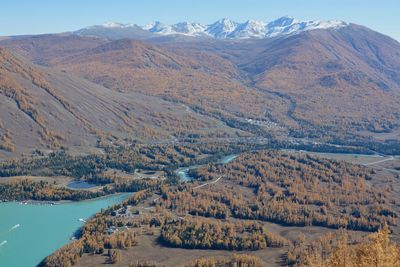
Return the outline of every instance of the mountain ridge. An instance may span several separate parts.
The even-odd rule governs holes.
[[[166,35],[148,39],[123,38],[117,39],[98,38],[68,34],[19,37],[0,41],[1,45],[37,64],[53,67],[79,77],[120,93],[145,95],[153,97],[149,102],[154,103],[155,99],[164,100],[183,105],[189,110],[216,120],[238,130],[261,137],[275,136],[281,140],[312,140],[342,144],[350,143],[355,145],[400,139],[400,44],[394,39],[359,25],[351,24],[345,27],[312,30],[268,38],[233,39],[191,38],[180,35]],[[219,31],[225,33],[233,28],[230,20],[220,20]],[[292,25],[292,20],[282,19],[276,25]],[[121,26],[117,24],[108,24],[111,30]]]
[[[332,20],[325,21],[315,20],[302,21],[289,17],[282,17],[269,22],[254,20],[248,20],[242,23],[225,18],[220,19],[208,25],[194,22],[181,22],[174,24],[167,24],[157,21],[148,24],[142,27],[135,24],[123,24],[114,22],[110,22],[102,25],[96,25],[87,27],[73,32],[73,34],[88,36],[94,36],[115,38],[115,31],[119,31],[119,36],[140,35],[150,38],[155,36],[182,35],[192,37],[204,37],[218,39],[250,39],[254,38],[259,39],[299,33],[305,31],[317,29],[335,29],[347,26],[349,24],[342,21]]]

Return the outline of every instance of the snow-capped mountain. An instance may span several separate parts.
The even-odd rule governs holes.
[[[133,24],[124,24],[120,23],[111,22],[100,25],[96,25],[88,27],[78,30],[72,33],[81,36],[90,36],[103,38],[114,39],[132,38],[137,39],[145,39],[153,35],[148,31],[137,25]]]
[[[100,25],[100,27],[109,28],[127,28],[132,27],[135,25],[133,24],[125,24],[113,22],[110,22],[106,23],[102,25]],[[95,27],[97,26],[92,26]]]
[[[313,21],[299,21],[293,18],[287,17],[282,17],[278,19],[268,23],[266,26],[267,31],[266,32],[266,37],[273,37],[281,35],[298,33],[304,31],[318,29],[339,28],[347,26],[348,24],[342,21],[335,20],[325,21],[321,21],[317,20]]]
[[[267,23],[260,21],[253,20],[249,20],[244,23],[240,23],[235,29],[228,37],[231,38],[237,39],[258,38],[262,38],[266,37],[266,27]]]
[[[205,32],[206,26],[203,25],[199,23],[182,22],[172,25],[168,25],[162,23],[158,21],[147,25],[142,28],[153,33],[161,34],[165,35],[176,34],[181,34],[191,36],[198,36],[205,35]]]
[[[209,36],[213,36],[214,38],[223,39],[227,38],[237,27],[240,24],[236,22],[228,19],[227,18],[223,18],[211,24],[206,28],[206,32]]]
[[[130,24],[125,24],[113,22],[108,22],[101,25],[95,25],[84,28],[74,32],[78,34],[83,33],[87,31],[91,31],[107,29],[118,29],[131,28],[136,26],[138,25]]]
[[[253,20],[249,20],[243,23],[239,23],[225,18],[208,25],[204,25],[199,23],[187,22],[182,22],[170,25],[157,21],[142,27],[132,24],[108,23],[101,25],[96,25],[79,30],[73,33],[80,35],[88,35],[106,37],[106,33],[118,31],[118,35],[127,38],[137,37],[138,30],[142,36],[146,36],[145,32],[156,35],[182,35],[196,37],[200,36],[221,39],[248,39],[253,38],[258,39],[298,33],[305,31],[319,29],[340,28],[349,25],[342,21],[333,20],[327,21],[312,20],[308,21],[300,21],[290,17],[282,17],[273,21],[268,22]]]
[[[165,24],[159,21],[155,21],[155,22],[148,24],[143,27],[143,29],[148,31],[151,32],[162,34],[170,34],[172,31],[172,26]]]

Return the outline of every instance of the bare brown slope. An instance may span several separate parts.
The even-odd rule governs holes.
[[[270,100],[272,96],[244,86],[236,66],[231,62],[215,54],[199,51],[195,54],[185,55],[183,51],[180,55],[140,41],[126,40],[116,40],[68,57],[61,58],[53,62],[57,67],[72,73],[79,75],[104,86],[119,91],[139,92],[144,94],[158,96],[187,104],[194,108],[199,108],[209,113],[221,113],[228,117],[253,118],[264,119],[272,112],[279,109],[279,105],[282,101],[274,102]]]
[[[93,48],[104,43],[109,42],[105,39],[90,37],[81,37],[73,35],[63,34],[42,34],[44,35],[21,36],[15,37],[11,37],[1,41],[1,46],[27,59],[36,64],[48,66],[52,65],[52,60],[64,56],[78,53],[85,50]]]
[[[158,45],[129,40],[92,40],[81,37],[75,37],[74,42],[81,42],[74,51],[48,46],[49,50],[40,50],[29,47],[30,38],[17,41],[18,45],[14,45],[15,40],[6,40],[9,47],[23,49],[25,54],[33,54],[37,61],[44,60],[44,64],[52,65],[118,91],[138,92],[182,102],[192,107],[204,110],[209,114],[221,114],[226,118],[238,120],[245,123],[248,118],[256,119],[265,122],[271,120],[288,129],[296,136],[329,137],[342,137],[361,133],[394,132],[399,130],[400,44],[390,38],[356,24],[336,30],[315,30],[291,36],[258,40],[237,40],[233,41],[199,40],[182,41],[171,38],[163,41],[151,40]],[[62,37],[68,42],[74,37]],[[42,45],[47,42],[35,40]],[[394,138],[399,139],[398,133]]]
[[[236,132],[215,120],[195,113],[180,104],[170,102],[154,97],[131,92],[124,93],[113,91],[80,78],[55,70],[35,66],[1,48],[0,53],[0,112],[1,116],[0,131],[0,155],[12,155],[38,148],[58,149],[62,146],[85,150],[105,142],[109,143],[139,141],[163,140],[190,135],[199,135],[215,137],[222,136],[234,136]]]
[[[293,116],[319,126],[329,126],[355,130],[388,131],[400,125],[400,44],[388,37],[359,26],[353,25],[339,30],[317,30],[277,40],[267,46],[265,50],[246,62],[242,62],[241,68],[252,76],[258,88],[274,91],[285,94],[295,102],[296,106],[293,112]]]
[[[295,35],[257,40],[208,41],[190,42],[166,42],[160,43],[164,48],[179,54],[183,51],[187,54],[203,51],[217,54],[235,64],[250,87],[271,93],[274,99],[285,99],[291,103],[286,114],[303,126],[292,128],[297,136],[320,136],[334,135],[338,137],[351,133],[382,132],[398,131],[400,122],[399,117],[400,104],[399,100],[400,74],[400,44],[391,38],[361,26],[351,24],[350,26],[339,29],[318,30],[310,31]]]

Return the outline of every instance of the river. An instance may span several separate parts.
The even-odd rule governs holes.
[[[123,193],[91,200],[76,202],[70,202],[56,205],[42,204],[22,204],[15,202],[0,203],[0,266],[9,267],[28,267],[35,266],[45,257],[64,245],[69,242],[73,233],[83,225],[85,220],[102,209],[122,201],[127,198],[129,194]]]
[[[191,180],[191,178],[188,174],[189,170],[198,168],[205,165],[194,165],[192,166],[179,168],[174,172],[179,176],[182,181],[187,181]],[[238,155],[236,154],[232,154],[230,155],[224,156],[217,161],[216,163],[221,164],[226,164],[234,160]]]

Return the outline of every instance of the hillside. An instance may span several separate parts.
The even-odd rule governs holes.
[[[288,106],[284,99],[275,99],[273,95],[253,89],[244,84],[239,71],[233,63],[215,54],[202,51],[191,52],[186,54],[184,50],[179,54],[166,50],[161,47],[135,40],[121,39],[98,45],[94,48],[71,54],[66,51],[46,62],[68,72],[75,74],[117,91],[126,92],[136,92],[163,98],[184,103],[194,109],[218,118],[235,126],[246,129],[236,124],[246,124],[246,118],[261,120],[268,122],[272,113],[279,118],[284,111],[278,112]],[[261,131],[257,129],[253,131]]]
[[[111,267],[400,267],[400,27],[399,4],[392,0],[359,4],[355,1],[209,1],[25,1],[13,0],[2,4],[0,41],[0,267]]]
[[[382,144],[386,147],[399,147],[400,133],[400,44],[391,38],[361,26],[350,24],[345,27],[329,27],[258,39],[224,40],[176,35],[153,37],[144,41],[125,39],[108,40],[103,38],[77,36],[73,34],[57,35],[28,36],[3,40],[1,44],[41,65],[52,66],[118,92],[129,93],[138,93],[184,104],[188,109],[224,122],[230,126],[260,136],[286,140],[328,142],[339,144],[362,145],[378,150]]]
[[[217,54],[233,63],[245,79],[248,86],[274,95],[274,98],[290,102],[287,116],[298,123],[302,127],[292,128],[294,136],[305,137],[332,135],[334,131],[340,133],[333,138],[343,140],[348,134],[370,136],[376,133],[395,132],[390,136],[399,139],[400,113],[399,115],[400,95],[400,44],[391,38],[361,26],[350,24],[349,26],[337,29],[314,30],[281,37],[256,40],[226,41],[175,42],[161,43],[166,49],[179,53],[192,53],[205,50]]]
[[[261,89],[285,94],[297,104],[292,116],[318,126],[335,128],[342,127],[346,130],[366,130],[378,132],[389,131],[399,127],[400,119],[399,107],[400,101],[400,44],[389,38],[362,27],[356,25],[338,30],[324,31],[313,31],[283,39],[277,40],[269,44],[268,48],[241,64],[241,68],[252,76],[256,87]]]
[[[37,149],[58,149],[64,146],[73,150],[85,151],[96,146],[123,142],[165,140],[184,137],[191,134],[215,137],[222,136],[235,136],[236,131],[211,118],[200,115],[177,103],[172,103],[161,99],[132,92],[126,93],[119,93],[57,70],[36,66],[19,57],[15,56],[4,49],[0,49],[0,111],[2,115],[0,124],[1,142],[0,154],[8,156]]]
[[[16,54],[20,55],[36,64],[47,66],[52,65],[52,59],[67,55],[79,53],[88,49],[90,49],[107,42],[107,39],[92,37],[81,37],[73,35],[63,34],[45,34],[41,35],[32,35],[11,37],[1,40],[1,46],[8,49]]]

